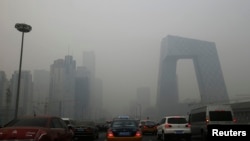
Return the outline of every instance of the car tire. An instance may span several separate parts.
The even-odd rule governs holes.
[[[201,141],[207,141],[207,136],[203,131],[201,134]]]
[[[192,140],[191,136],[189,136],[184,139],[187,141],[191,141]]]
[[[161,137],[162,141],[167,141],[167,140],[166,136],[163,132]]]
[[[161,135],[157,133],[156,132],[156,136],[157,140],[160,140],[161,139]]]

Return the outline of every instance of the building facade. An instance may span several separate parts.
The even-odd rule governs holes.
[[[33,97],[33,86],[32,75],[30,71],[24,71],[21,71],[20,83],[19,95],[18,110],[18,114],[17,116],[29,115],[34,114]],[[11,108],[10,112],[15,110],[17,95],[18,77],[19,77],[18,72],[19,71],[15,71],[10,80],[11,101],[10,108]],[[13,116],[14,118],[14,115]]]
[[[161,51],[159,71],[158,81],[157,98],[157,106],[159,110],[159,115],[172,114],[185,114],[188,110],[186,104],[180,104],[179,102],[177,77],[176,72],[176,67],[178,59],[192,59],[194,63],[194,66],[202,104],[221,102],[228,103],[229,99],[219,59],[215,43],[211,42],[192,39],[169,35],[162,39],[161,46]],[[174,109],[173,111],[172,107],[178,107],[180,110]]]
[[[48,114],[48,105],[49,91],[50,73],[49,71],[45,70],[34,70],[33,73],[33,95],[34,109],[36,113],[36,114],[43,115],[44,115]]]
[[[68,55],[69,56],[65,56],[65,59],[58,59],[54,61],[50,68],[50,78],[49,99],[49,104],[48,102],[49,110],[49,114],[58,116],[63,117],[64,117],[74,118],[75,110],[75,81],[76,67],[76,63],[74,59],[73,61],[73,57]]]

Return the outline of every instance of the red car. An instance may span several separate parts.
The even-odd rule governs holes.
[[[151,133],[149,134],[154,134],[155,135],[157,131],[157,126],[156,122],[150,120],[146,120],[140,123],[142,124],[140,126],[142,134]]]
[[[13,120],[7,124],[2,128],[0,128],[0,140],[4,140],[6,141],[10,140],[14,140],[18,141],[19,140],[48,141],[56,141],[54,140],[61,141],[72,141],[73,138],[71,133],[64,121],[61,118],[52,116],[33,116],[31,117],[21,117]]]

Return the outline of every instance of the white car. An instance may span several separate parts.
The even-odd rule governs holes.
[[[185,141],[190,141],[191,139],[191,134],[190,125],[187,120],[186,117],[187,116],[167,116],[163,118],[162,118],[158,124],[157,129],[157,139],[160,140],[160,139],[164,141],[169,139],[170,138],[183,138],[187,140]]]

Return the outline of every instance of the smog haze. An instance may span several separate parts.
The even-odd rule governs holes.
[[[250,59],[249,55],[250,51],[250,15],[250,1],[246,0],[211,0],[207,1],[193,0],[186,1],[154,0],[34,0],[0,0],[0,70],[5,71],[9,80],[14,71],[18,70],[19,65],[21,41],[22,34],[14,28],[16,23],[25,23],[32,26],[32,31],[24,35],[24,44],[22,70],[50,70],[50,65],[57,59],[63,58],[67,55],[71,55],[76,62],[76,66],[81,66],[83,62],[83,52],[89,51],[93,51],[95,55],[95,76],[103,81],[103,104],[105,109],[112,114],[119,114],[127,111],[130,102],[136,99],[136,89],[142,87],[150,87],[150,105],[154,106],[156,102],[161,40],[168,35],[172,35],[207,41],[214,42],[216,45],[223,74],[230,99],[233,100],[241,97],[237,95],[250,95]],[[192,61],[183,59],[178,61],[177,69],[180,97],[181,102],[192,100],[196,101],[200,99],[194,68]]]

